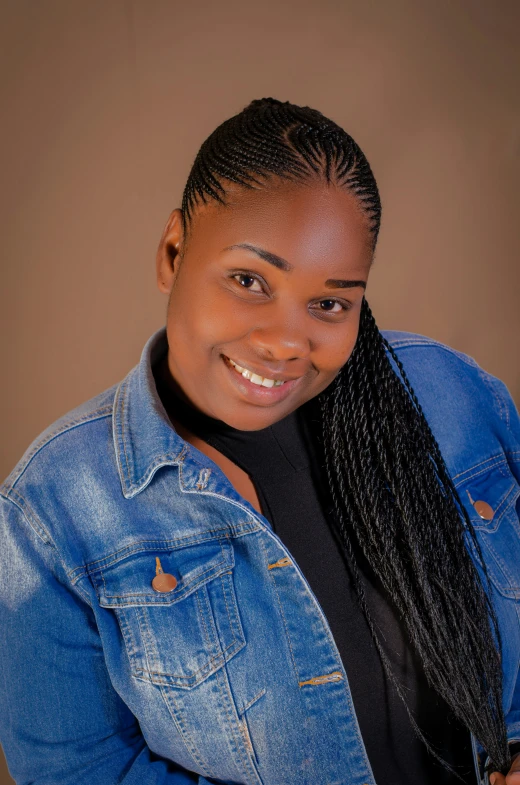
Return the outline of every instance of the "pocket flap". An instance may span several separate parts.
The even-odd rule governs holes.
[[[152,548],[148,542],[146,549],[134,547],[130,552],[126,549],[117,561],[109,560],[107,566],[97,567],[91,574],[101,607],[108,608],[150,605],[171,605],[181,600],[209,581],[232,569],[234,565],[234,555],[232,546],[226,538],[206,541],[183,547],[168,548],[168,543],[154,543]],[[155,590],[152,585],[157,570],[158,558],[163,572],[174,576],[177,582],[175,588],[168,592],[163,593]]]
[[[459,495],[469,515],[477,535],[491,580],[502,595],[515,599],[520,597],[520,525],[516,508],[516,503],[520,495],[520,487],[512,474],[508,464],[504,461],[465,479],[458,487]],[[468,536],[467,541],[471,551],[476,556],[472,543]],[[479,516],[479,510],[484,514]]]
[[[520,494],[520,489],[506,462],[486,469],[458,483],[457,490],[475,528],[492,532],[497,530],[504,515]]]

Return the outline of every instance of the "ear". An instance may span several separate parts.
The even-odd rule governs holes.
[[[180,209],[176,208],[171,214],[164,229],[158,248],[156,258],[157,283],[160,291],[169,294],[177,274],[180,260],[180,254],[184,237],[183,233],[182,214]]]

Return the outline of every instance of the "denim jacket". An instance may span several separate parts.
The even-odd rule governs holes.
[[[375,785],[362,740],[345,671],[325,615],[295,560],[264,518],[234,488],[218,466],[175,432],[157,395],[151,365],[166,346],[164,329],[149,338],[139,363],[122,382],[58,420],[35,441],[0,488],[0,630],[0,740],[16,783],[92,785],[180,785],[212,783],[259,785]],[[385,331],[409,377],[478,536],[491,581],[491,590],[503,640],[503,704],[510,740],[520,740],[520,530],[516,507],[520,492],[520,420],[506,387],[467,356],[421,335]],[[478,782],[483,782],[484,751],[472,736]],[[156,592],[151,582],[160,573],[171,576],[168,592]]]

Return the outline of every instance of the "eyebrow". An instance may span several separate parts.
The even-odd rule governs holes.
[[[294,269],[294,266],[286,260],[279,256],[262,248],[253,245],[248,243],[239,243],[227,247],[223,249],[224,251],[237,250],[247,250],[253,253],[269,263],[278,269],[288,272]],[[352,288],[361,287],[366,290],[366,281],[360,280],[332,279],[327,279],[324,285],[328,288]]]

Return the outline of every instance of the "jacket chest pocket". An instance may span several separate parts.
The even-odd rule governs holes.
[[[105,566],[90,571],[101,608],[112,609],[117,617],[134,677],[158,684],[168,685],[188,690],[196,686],[216,671],[246,644],[237,606],[233,578],[234,557],[232,544],[226,538],[173,548],[170,543],[150,542],[153,547],[128,549]],[[161,582],[153,581],[160,574]]]
[[[516,507],[520,494],[520,488],[508,465],[505,461],[466,480],[458,486],[459,495],[467,510],[476,532],[491,580],[502,595],[513,599],[520,598],[520,525]]]

